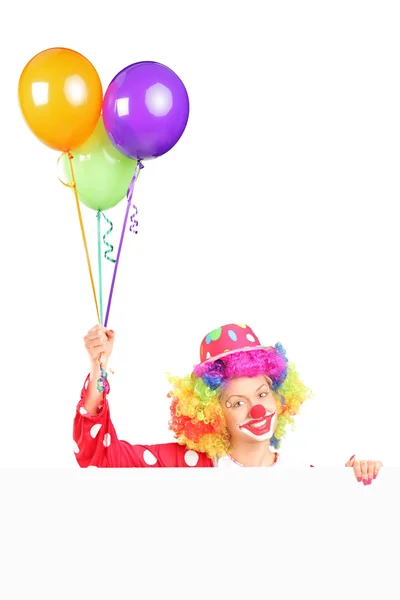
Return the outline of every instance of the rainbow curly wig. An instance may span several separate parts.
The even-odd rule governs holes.
[[[211,362],[206,362],[196,366],[192,374],[182,378],[169,376],[169,381],[173,386],[169,395],[172,399],[170,427],[179,443],[186,446],[190,449],[205,453],[212,459],[218,456],[222,457],[230,451],[230,436],[226,425],[220,398],[225,385],[231,379],[241,377],[255,377],[261,375],[269,377],[272,382],[272,390],[276,401],[278,418],[275,432],[270,441],[271,446],[278,450],[288,424],[294,429],[294,417],[299,411],[301,405],[311,395],[311,391],[302,382],[293,363],[288,362],[285,350],[279,343],[273,347],[235,352]]]

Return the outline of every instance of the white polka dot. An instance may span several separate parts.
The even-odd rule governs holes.
[[[209,359],[211,357],[210,352],[207,352],[206,359]]]
[[[79,411],[81,415],[83,415],[87,414],[87,413],[86,409],[82,406],[83,407],[80,407]]]
[[[255,342],[255,339],[253,335],[249,334],[246,335],[247,340],[249,340],[251,342]]]
[[[76,454],[80,452],[79,448],[76,442],[74,441],[73,440],[73,445],[74,453],[76,453]]]
[[[148,465],[151,466],[156,464],[157,463],[157,459],[150,451],[146,449],[144,452],[143,457],[144,462]]]
[[[109,433],[106,433],[104,437],[103,443],[105,447],[109,447],[111,443],[111,437]]]
[[[97,435],[99,431],[102,426],[102,424],[94,424],[90,430],[90,434],[92,438],[95,438]]]
[[[185,462],[188,466],[193,467],[197,465],[199,458],[198,453],[192,450],[188,450],[185,454],[184,458]]]

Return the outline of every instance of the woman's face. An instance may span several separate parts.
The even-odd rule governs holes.
[[[262,375],[257,377],[242,377],[230,380],[222,393],[221,400],[223,410],[232,443],[236,444],[241,441],[258,443],[268,440],[272,437],[275,430],[277,421],[276,402],[270,386],[271,382],[267,377]],[[263,409],[259,408],[255,410],[256,414],[250,415],[251,409],[257,405],[262,405]]]

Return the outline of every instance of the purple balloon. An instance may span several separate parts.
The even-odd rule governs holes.
[[[159,63],[153,62],[138,62],[127,67],[118,73],[111,82],[105,94],[103,105],[103,119],[105,128],[112,143],[121,153],[133,159],[140,160],[153,159],[166,153],[178,142],[186,127],[189,115],[189,98],[184,85],[178,76],[169,68]]]

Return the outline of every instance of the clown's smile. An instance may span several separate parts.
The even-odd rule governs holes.
[[[266,440],[273,432],[273,427],[275,423],[276,411],[269,413],[264,417],[260,419],[247,419],[243,424],[237,424],[238,429],[244,433],[253,437],[259,438],[265,436]]]

